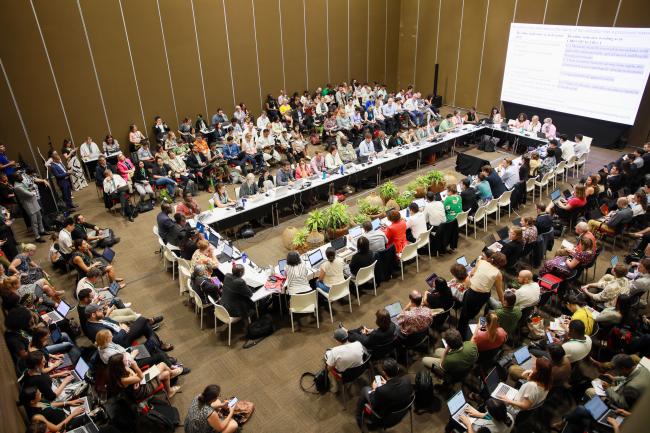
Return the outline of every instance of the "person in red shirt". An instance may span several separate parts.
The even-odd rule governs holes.
[[[547,207],[547,212],[555,214],[562,219],[569,219],[572,212],[585,206],[586,204],[586,190],[584,185],[576,185],[574,189],[574,194],[566,200],[564,199],[560,199],[555,202],[551,202]]]
[[[396,252],[399,254],[408,242],[406,238],[406,230],[407,228],[405,220],[402,219],[398,210],[392,210],[388,212],[387,217],[391,224],[383,230],[387,238],[387,243],[386,248],[390,248],[391,245],[395,245]]]
[[[486,316],[486,323],[485,327],[477,326],[474,331],[472,338],[472,341],[477,345],[479,352],[493,350],[501,347],[505,342],[507,338],[507,334],[505,330],[499,326],[498,317],[496,313],[492,312]]]

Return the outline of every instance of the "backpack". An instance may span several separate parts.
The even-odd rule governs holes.
[[[145,424],[149,425],[150,429],[146,429],[143,431],[149,431],[153,433],[170,432],[174,432],[176,426],[180,425],[180,415],[178,409],[159,399],[153,398],[148,401],[149,409],[144,415]]]
[[[139,212],[140,213],[144,213],[153,210],[154,204],[153,200],[144,200],[139,202],[137,207]]]
[[[330,390],[330,383],[329,374],[326,367],[316,373],[306,372],[301,375],[300,382],[300,386],[303,391],[315,394],[324,394]],[[303,383],[306,377],[312,378],[313,383],[309,387],[305,387]],[[317,391],[315,392],[308,390],[313,387]]]
[[[274,325],[272,319],[270,315],[262,316],[256,321],[252,323],[248,326],[246,338],[248,339],[242,348],[249,348],[254,346],[266,337],[270,335],[274,332]]]
[[[433,383],[430,372],[424,369],[416,374],[415,381],[415,406],[416,412],[427,411],[433,411],[434,393]]]

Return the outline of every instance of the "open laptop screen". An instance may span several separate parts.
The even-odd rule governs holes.
[[[224,243],[223,246],[222,253],[227,256],[231,258],[233,257],[233,249],[228,243]]]
[[[281,259],[280,261],[279,259],[278,265],[279,273],[283,275],[285,275],[285,270],[287,262],[287,260],[285,259]]]
[[[83,380],[89,368],[88,364],[86,363],[82,357],[80,357],[74,369],[77,374],[79,378]]]
[[[396,302],[388,305],[384,308],[388,311],[391,318],[396,316],[400,314],[402,310],[402,307],[400,302]]]
[[[346,246],[346,239],[345,235],[335,239],[331,241],[331,246],[337,251]]]
[[[355,238],[357,238],[361,236],[363,232],[361,226],[356,226],[349,229],[349,236],[354,239]]]
[[[372,220],[372,226],[373,230],[375,230],[379,229],[380,225],[380,219],[376,218],[377,219]]]
[[[66,317],[71,308],[64,300],[61,300],[59,304],[56,308],[56,311],[64,318]]]
[[[466,403],[462,390],[460,390],[450,399],[447,402],[450,414],[453,415],[457,413]]]
[[[456,263],[466,267],[468,266],[468,264],[465,256],[460,256],[456,261]]]
[[[319,263],[323,260],[323,256],[321,250],[319,249],[308,255],[310,265],[314,266]]]
[[[599,419],[608,409],[607,405],[605,404],[599,396],[595,396],[585,404],[585,407],[589,412],[595,420],[600,420]]]
[[[523,346],[514,353],[514,356],[518,364],[521,364],[525,362],[531,357],[527,346]]]
[[[561,194],[561,193],[560,189],[556,189],[550,193],[550,197],[552,201],[554,201],[560,198]]]
[[[486,386],[490,394],[496,389],[500,382],[499,372],[498,371],[496,367],[490,371],[490,372],[486,378]]]

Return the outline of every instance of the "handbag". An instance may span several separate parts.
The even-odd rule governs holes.
[[[329,391],[331,386],[328,370],[325,367],[316,373],[306,372],[301,375],[299,384],[301,389],[305,392],[316,394],[323,394]],[[312,378],[312,384],[308,386],[305,386],[304,383],[305,378]],[[315,391],[310,390],[314,387]]]
[[[529,331],[529,338],[536,340],[543,338],[545,335],[545,330],[543,318],[540,316],[533,316],[527,324]]]

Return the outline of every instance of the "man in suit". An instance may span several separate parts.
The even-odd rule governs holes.
[[[70,175],[61,160],[60,156],[56,151],[52,155],[52,162],[50,166],[58,184],[67,208],[70,211],[78,207],[72,203],[72,186],[70,180]]]
[[[383,373],[381,377],[381,385],[377,386],[377,382],[373,382],[372,388],[367,386],[362,389],[357,408],[357,422],[360,427],[362,426],[362,416],[366,403],[370,406],[375,414],[381,418],[384,419],[392,413],[405,408],[409,405],[413,395],[413,387],[407,374],[398,378],[399,370],[399,366],[395,360],[391,358],[386,358],[382,364]],[[376,418],[372,416],[365,415],[365,418],[370,419],[372,423]]]
[[[462,202],[462,208],[463,212],[471,211],[470,213],[474,212],[478,207],[478,195],[476,189],[470,186],[471,184],[469,179],[467,177],[461,181],[461,188],[462,190],[460,194]]]
[[[169,236],[174,225],[174,221],[170,217],[172,211],[172,207],[169,203],[163,202],[161,205],[161,210],[156,218],[157,222],[158,232],[159,237],[166,243],[169,241]]]
[[[240,264],[235,264],[232,270],[232,273],[225,276],[223,284],[223,291],[220,303],[228,312],[231,317],[248,317],[250,310],[255,306],[251,298],[253,294],[251,289],[246,283],[243,278],[245,270],[244,266]]]
[[[23,181],[22,173],[14,173],[14,191],[19,201],[28,217],[31,223],[31,227],[35,237],[35,241],[41,243],[46,242],[40,237],[46,233],[42,220],[41,209],[36,192],[32,191]]]
[[[503,181],[496,171],[489,165],[484,165],[486,166],[481,167],[481,172],[483,172],[486,176],[492,192],[493,198],[499,198],[507,189]]]

